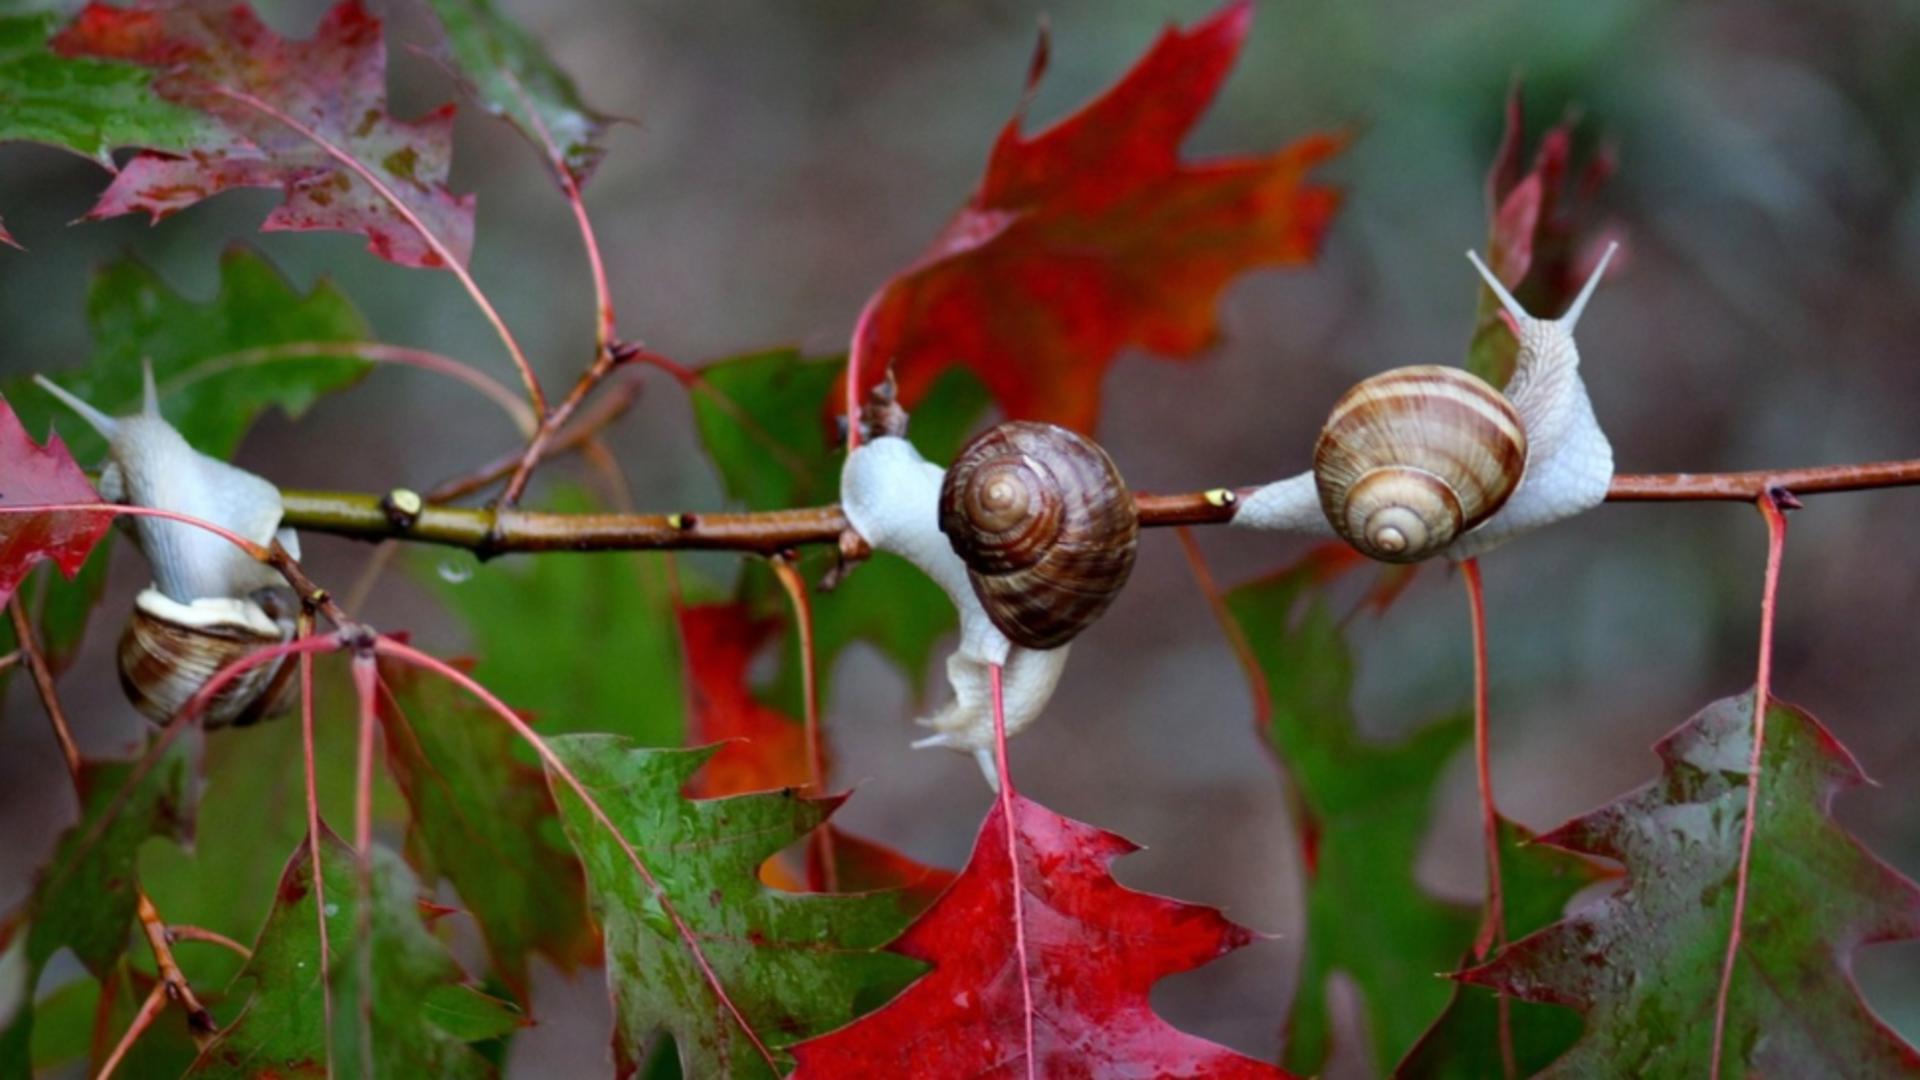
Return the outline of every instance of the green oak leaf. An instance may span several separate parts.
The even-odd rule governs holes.
[[[369,369],[349,354],[290,356],[273,350],[293,343],[358,341],[367,338],[367,325],[342,292],[323,280],[304,296],[259,254],[236,246],[222,255],[217,294],[201,303],[175,293],[154,271],[129,258],[108,265],[97,274],[89,293],[87,315],[94,347],[85,368],[45,373],[65,388],[112,415],[137,411],[141,400],[142,359],[151,359],[165,416],[195,448],[215,457],[229,458],[254,420],[271,405],[296,418],[322,394],[349,386]],[[96,461],[105,453],[102,439],[25,377],[0,383],[0,389],[30,431],[45,432],[54,420],[77,461]]]
[[[192,730],[181,734],[136,782],[136,762],[83,761],[77,784],[81,807],[80,819],[63,834],[24,907],[12,917],[19,921],[22,951],[12,956],[23,990],[11,1016],[0,1016],[0,1075],[26,1075],[34,1021],[31,996],[47,963],[60,951],[69,950],[96,979],[108,979],[116,969],[133,933],[141,879],[137,871],[138,850],[149,837],[162,836],[184,841],[192,836],[195,817],[196,779],[202,738]]]
[[[489,113],[507,120],[546,154],[558,153],[575,182],[584,185],[606,152],[605,136],[614,119],[585,105],[572,79],[555,63],[539,41],[498,11],[492,0],[428,0],[445,33],[447,61]]]
[[[564,969],[591,958],[597,945],[587,917],[584,873],[560,832],[557,813],[541,769],[528,763],[518,736],[458,687],[390,664],[382,664],[382,722],[389,766],[412,812],[407,831],[407,857],[429,883],[443,877],[451,882],[481,930],[497,973],[524,1000],[528,988],[527,956],[541,952]]]
[[[1607,876],[1607,872],[1588,859],[1538,843],[1527,828],[1504,819],[1500,823],[1501,869],[1507,933],[1513,939],[1559,920],[1568,902],[1583,889]],[[1446,1009],[1392,1074],[1398,1080],[1482,1080],[1503,1075],[1504,1066],[1500,1040],[1500,997],[1485,988],[1456,982]],[[1517,1074],[1530,1077],[1565,1052],[1579,1035],[1579,1019],[1563,1009],[1507,998],[1508,1027]],[[1471,955],[1463,959],[1463,968],[1471,963]]]
[[[377,846],[371,851],[370,898],[362,920],[361,875],[354,852],[323,827],[319,841],[333,1022],[329,1045],[319,926],[321,897],[316,895],[311,848],[304,840],[287,861],[271,912],[247,963],[228,992],[246,1005],[204,1050],[187,1075],[194,1078],[322,1075],[330,1058],[338,1074],[382,1076],[487,1077],[495,1068],[466,1044],[476,1038],[491,1038],[518,1025],[517,1012],[509,1003],[481,995],[423,922],[417,904],[419,885],[397,855]]]
[[[663,556],[642,554],[554,554],[503,557],[474,567],[471,558],[450,565],[447,556],[423,553],[414,564],[444,602],[467,623],[478,660],[474,676],[514,708],[529,711],[542,734],[590,731],[619,733],[654,746],[679,745],[685,734],[685,704],[679,642]],[[575,513],[593,505],[580,491],[561,491],[552,508]],[[458,565],[459,573],[439,574],[441,566]]]
[[[1332,1052],[1332,1034],[1327,992],[1330,975],[1344,971],[1359,987],[1376,1064],[1396,1062],[1446,1006],[1452,988],[1437,973],[1452,971],[1471,944],[1479,921],[1476,908],[1432,897],[1415,880],[1416,859],[1429,825],[1435,788],[1451,757],[1471,740],[1470,716],[1453,715],[1392,744],[1363,740],[1356,731],[1351,704],[1355,665],[1337,619],[1318,589],[1321,573],[1310,561],[1228,592],[1227,605],[1253,650],[1270,692],[1272,711],[1267,737],[1286,766],[1306,819],[1298,826],[1308,835],[1305,946],[1299,987],[1288,1016],[1284,1066],[1303,1075],[1319,1072]]]
[[[1697,1077],[1708,1073],[1714,1012],[1736,889],[1736,869],[1745,816],[1754,698],[1751,692],[1712,703],[1655,746],[1663,764],[1660,778],[1541,837],[1541,843],[1622,862],[1627,877],[1610,896],[1514,943],[1462,978],[1532,1000],[1572,1007],[1586,1016],[1580,1040],[1541,1075],[1553,1077]],[[1814,717],[1775,698],[1768,707],[1743,935],[1727,1006],[1723,1075],[1780,1077],[1920,1075],[1920,1052],[1900,1039],[1860,998],[1849,972],[1852,953],[1863,944],[1920,937],[1920,887],[1869,853],[1829,815],[1835,794],[1867,780],[1850,754]]]
[[[153,73],[135,66],[93,59],[64,57],[51,50],[47,42],[65,20],[49,12],[36,14],[0,15],[0,141],[32,141],[67,149],[112,170],[111,151],[122,146],[185,152],[212,136],[211,126],[199,114],[167,101],[151,91]]]
[[[665,905],[578,796],[558,775],[549,776],[569,838],[586,864],[590,896],[602,928],[616,1016],[615,1055],[623,1074],[647,1060],[648,1044],[661,1029],[674,1036],[684,1074],[703,1078],[774,1076],[705,977],[667,907],[682,919],[717,980],[766,1045],[776,1048],[839,1026],[902,988],[921,968],[905,957],[878,951],[908,920],[899,898],[885,892],[856,895],[793,894],[769,888],[758,877],[761,864],[823,823],[839,801],[804,798],[789,790],[696,801],[683,798],[680,790],[716,749],[647,750],[616,736],[573,735],[552,740],[550,746],[616,824],[659,883]]]

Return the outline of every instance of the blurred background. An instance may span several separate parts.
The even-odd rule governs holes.
[[[1597,205],[1629,250],[1580,327],[1587,382],[1622,471],[1699,471],[1858,461],[1920,454],[1920,126],[1920,7],[1910,4],[1262,3],[1236,72],[1187,148],[1189,156],[1271,150],[1312,129],[1353,128],[1361,137],[1322,174],[1347,195],[1317,267],[1245,277],[1226,294],[1219,347],[1191,366],[1125,355],[1109,375],[1099,436],[1137,489],[1166,491],[1263,481],[1303,470],[1326,407],[1358,377],[1401,363],[1460,361],[1470,331],[1476,284],[1461,252],[1485,239],[1482,178],[1497,143],[1508,82],[1523,75],[1531,130],[1577,111],[1583,145],[1611,145],[1620,165]],[[631,118],[588,190],[625,334],[689,365],[782,343],[838,353],[866,296],[919,252],[971,190],[1021,89],[1038,19],[1051,19],[1054,62],[1029,115],[1044,124],[1113,82],[1168,22],[1203,18],[1209,0],[890,3],[868,0],[699,4],[502,0],[605,110]],[[1250,728],[1251,698],[1170,534],[1152,533],[1125,596],[1079,644],[1046,720],[1014,745],[1024,793],[1146,845],[1116,868],[1125,884],[1222,907],[1233,919],[1279,936],[1159,987],[1155,1002],[1175,1024],[1262,1058],[1276,1055],[1300,946],[1299,867],[1280,783]],[[1705,505],[1610,506],[1514,545],[1488,561],[1496,778],[1502,808],[1531,827],[1548,828],[1654,776],[1651,742],[1703,706],[1752,682],[1764,535],[1751,509]],[[0,208],[30,255],[0,252],[0,375],[68,367],[87,353],[84,294],[94,267],[131,251],[191,298],[211,293],[220,250],[238,240],[265,253],[303,287],[324,274],[342,285],[383,339],[463,357],[511,381],[503,353],[452,278],[377,262],[349,235],[255,233],[275,193],[229,193],[151,229],[134,218],[71,227],[107,182],[96,166],[51,149],[0,145]],[[1867,846],[1910,874],[1920,866],[1920,731],[1913,714],[1920,492],[1814,498],[1792,521],[1779,628],[1775,691],[1821,716],[1884,785],[1843,796],[1836,812]],[[467,392],[426,375],[383,368],[294,424],[275,413],[255,428],[238,460],[284,486],[365,490],[428,485],[510,447],[513,432]],[[507,129],[463,105],[453,186],[480,195],[474,268],[554,389],[569,385],[592,350],[591,292],[568,211],[532,150]],[[907,748],[917,707],[906,679],[869,648],[842,657],[824,713],[850,799],[839,821],[931,863],[961,865],[989,797],[970,758]],[[1469,703],[1468,615],[1457,578],[1434,568],[1387,618],[1354,620],[1363,730],[1390,739]],[[19,902],[75,805],[26,680],[13,680],[0,751],[0,910]],[[609,435],[642,508],[699,509],[725,504],[678,386],[651,374],[636,409]],[[517,1075],[582,1076],[603,1068],[608,1005],[596,971],[570,977],[541,972],[534,1027],[515,1047]],[[110,641],[145,568],[120,544],[108,598],[66,689],[86,748],[106,753],[140,731],[111,678]],[[1419,873],[1437,894],[1473,902],[1481,888],[1471,765],[1463,753],[1443,783]],[[1910,1039],[1920,1039],[1920,945],[1865,948],[1855,964],[1867,998]],[[467,642],[420,578],[394,572],[360,613],[449,654]],[[410,117],[454,94],[442,73],[401,46],[435,34],[412,5],[388,2],[395,113]],[[1225,583],[1289,562],[1301,544],[1209,528],[1200,539]],[[308,565],[321,582],[350,582],[371,549],[315,536]],[[323,3],[258,3],[283,33],[307,35]],[[1328,1075],[1371,1075],[1351,1026]],[[731,559],[695,565],[724,582]]]

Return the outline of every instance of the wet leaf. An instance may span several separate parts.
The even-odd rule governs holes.
[[[1304,264],[1314,257],[1339,199],[1335,191],[1306,183],[1308,171],[1341,149],[1340,137],[1312,135],[1276,153],[1187,162],[1178,147],[1220,88],[1248,33],[1253,9],[1249,0],[1236,0],[1191,29],[1169,29],[1119,82],[1079,111],[1035,135],[1024,133],[1024,105],[999,135],[978,189],[919,260],[882,287],[852,344],[860,360],[863,393],[894,366],[904,404],[912,408],[945,370],[960,364],[975,372],[1010,417],[1051,421],[1087,432],[1097,418],[1103,374],[1121,349],[1132,346],[1172,359],[1192,357],[1215,339],[1217,300],[1232,279],[1256,267]],[[1037,60],[1030,77],[1029,96],[1045,65]]]
[[[1557,1077],[1695,1077],[1708,1071],[1715,1003],[1734,899],[1739,843],[1744,823],[1754,701],[1750,694],[1714,702],[1657,744],[1662,777],[1541,837],[1540,842],[1624,863],[1627,878],[1611,896],[1513,944],[1462,978],[1532,1000],[1566,1006],[1586,1014],[1580,1041],[1542,1075]],[[1833,796],[1866,780],[1852,756],[1814,717],[1776,699],[1769,705],[1743,937],[1727,1009],[1724,1074],[1743,1076],[1920,1076],[1920,1055],[1863,1003],[1850,977],[1851,956],[1860,945],[1920,937],[1920,888],[1863,848],[1829,816]]]
[[[905,924],[898,898],[885,893],[850,896],[786,893],[766,887],[758,876],[761,864],[823,823],[839,801],[806,798],[787,791],[690,802],[679,793],[716,749],[647,751],[618,736],[573,735],[551,740],[553,749],[605,809],[665,891],[665,905],[575,793],[555,776],[551,780],[570,839],[586,864],[593,909],[602,927],[616,1015],[615,1057],[622,1071],[638,1067],[656,1031],[673,1035],[686,1076],[755,1077],[774,1075],[703,972],[699,956],[765,1046],[776,1048],[843,1023],[903,985],[917,967],[902,957],[877,950]],[[693,938],[692,946],[673,920],[676,914]]]
[[[493,1033],[512,1027],[513,1007],[472,990],[463,972],[421,922],[417,906],[418,884],[396,855],[376,846],[372,851],[371,898],[362,920],[359,873],[353,852],[329,832],[322,831],[321,856],[333,1014],[331,1050],[333,1066],[341,1075],[363,1075],[365,1063],[379,1076],[485,1077],[494,1075],[494,1067],[465,1044],[476,1032]],[[205,1049],[188,1075],[195,1078],[325,1075],[329,1047],[324,985],[321,978],[320,896],[316,894],[311,850],[304,842],[287,861],[271,914],[230,993],[247,1001],[242,1012]]]
[[[225,190],[242,187],[279,188],[285,198],[262,225],[265,230],[338,230],[363,234],[372,253],[401,265],[432,268],[466,263],[473,243],[474,199],[452,194],[446,183],[452,149],[453,107],[444,105],[416,121],[399,121],[387,114],[385,50],[381,25],[357,0],[342,0],[325,14],[310,41],[284,40],[261,22],[248,6],[219,0],[182,0],[169,5],[127,8],[92,2],[52,42],[60,55],[124,61],[154,70],[153,93],[204,115],[215,126],[212,137],[196,139],[185,156],[144,151],[129,162],[88,215],[93,220],[142,211],[157,221]],[[438,238],[446,255],[427,242],[422,227]]]
[[[35,442],[15,412],[8,396],[0,396],[0,507],[97,503],[101,500],[56,433],[43,444]],[[71,580],[111,526],[111,515],[97,512],[54,511],[39,513],[0,513],[0,605],[9,600],[36,562],[52,561]]]
[[[133,65],[57,54],[49,48],[49,41],[62,20],[52,13],[16,15],[0,15],[0,141],[26,140],[62,148],[91,159],[111,172],[114,168],[111,152],[120,147],[135,147],[183,153],[216,134],[211,124],[196,113],[151,93],[152,73]]]
[[[47,963],[60,951],[69,950],[98,981],[111,978],[134,933],[140,881],[136,863],[140,846],[154,836],[188,840],[194,831],[197,775],[201,736],[191,731],[182,734],[134,786],[136,764],[124,761],[83,761],[77,785],[81,806],[80,819],[63,834],[23,908],[14,913],[25,948],[16,960],[25,997],[11,1016],[0,1017],[0,1074],[24,1076],[35,1020],[30,998]]]
[[[527,957],[540,952],[564,970],[593,957],[598,944],[587,920],[584,873],[559,832],[557,813],[539,767],[529,763],[517,735],[458,688],[390,663],[381,664],[381,714],[388,764],[411,811],[406,854],[428,883],[449,879],[481,931],[497,973],[525,1001],[528,988]]]
[[[1209,909],[1126,889],[1110,876],[1110,863],[1137,848],[1111,833],[1054,814],[1029,800],[1016,798],[1013,811],[1030,981],[1020,982],[1013,907],[1014,889],[1007,823],[997,800],[982,825],[972,856],[956,882],[890,947],[934,968],[884,1007],[847,1027],[796,1046],[796,1080],[858,1076],[969,1077],[993,1075],[1092,1076],[1285,1077],[1283,1071],[1175,1029],[1152,1012],[1148,998],[1155,981],[1201,965],[1252,941],[1257,936]]]
[[[501,14],[492,0],[428,0],[446,35],[447,64],[464,78],[471,92],[489,112],[508,121],[583,186],[606,152],[605,137],[614,119],[584,104],[572,79],[555,63],[542,44],[512,20]]]

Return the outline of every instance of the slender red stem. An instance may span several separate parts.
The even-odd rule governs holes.
[[[453,273],[500,337],[524,383],[535,413],[543,417],[547,411],[547,402],[526,355],[498,312],[464,265],[445,244],[405,202],[371,169],[314,129],[282,110],[250,93],[217,84],[209,84],[213,91],[256,110],[280,122],[311,142],[364,180],[411,225],[448,270]]]
[[[1487,899],[1482,925],[1475,942],[1475,959],[1483,959],[1495,944],[1503,946],[1507,943],[1499,837],[1499,814],[1494,794],[1490,748],[1489,661],[1482,580],[1477,559],[1469,559],[1459,564],[1469,600],[1473,652],[1475,761],[1487,878]],[[1499,994],[1498,1040],[1504,1075],[1510,1079],[1519,1073],[1511,1026],[1511,1007],[1506,993]]]
[[[332,1055],[334,1020],[330,975],[330,948],[322,857],[315,746],[315,708],[312,652],[302,652],[299,657],[301,728],[306,825],[306,840],[309,850],[318,932],[318,976],[322,999],[326,1074],[330,1079],[334,1074]],[[298,620],[298,629],[303,636],[311,634],[313,627],[313,615],[303,609]]]
[[[809,771],[809,790],[816,795],[825,793],[828,773],[823,735],[821,731],[813,623],[807,584],[796,566],[788,559],[776,556],[770,563],[791,604],[797,629],[802,666],[804,739]],[[811,887],[830,892],[838,892],[838,875],[831,827],[824,823],[812,833],[811,845],[814,858],[809,877],[818,877]]]
[[[363,862],[368,858],[371,848],[375,716],[377,709],[376,690],[377,672],[371,655],[358,655],[351,662],[351,673],[356,693],[358,712],[358,735],[356,759],[355,848]]]
[[[606,269],[579,183],[569,167],[564,153],[521,83],[508,65],[497,68],[519,100],[525,114],[554,171],[575,218],[582,240],[595,292],[597,353],[604,353],[617,336],[615,311],[611,300]]]
[[[227,353],[198,362],[185,375],[165,381],[160,388],[164,396],[223,371],[272,362],[319,357],[349,356],[371,363],[409,366],[444,375],[465,383],[498,404],[522,433],[530,437],[539,424],[527,404],[490,374],[458,360],[426,350],[378,342],[358,341],[308,341],[284,343]]]
[[[206,928],[193,925],[175,924],[167,928],[168,936],[175,941],[184,942],[190,941],[211,944],[227,949],[244,959],[251,959],[252,949],[227,936]]]
[[[1727,1008],[1741,939],[1749,882],[1751,853],[1759,806],[1766,715],[1769,700],[1777,590],[1786,537],[1785,510],[1794,504],[1785,492],[1768,492],[1756,500],[1767,530],[1768,549],[1761,604],[1761,621],[1745,810],[1736,875],[1736,886],[1731,924],[1715,1004],[1710,1073],[1712,1080],[1720,1078]]]
[[[849,454],[861,444],[860,423],[860,398],[862,391],[862,369],[869,328],[886,293],[884,286],[867,301],[858,318],[850,342],[846,374],[845,401],[847,432],[846,446]]]
[[[77,785],[80,777],[82,757],[59,702],[52,674],[39,649],[21,596],[17,594],[6,604],[18,647],[15,655],[26,657],[26,664],[49,719],[52,730],[70,776]]]
[[[141,1034],[145,1032],[167,1005],[167,984],[163,981],[158,981],[145,999],[126,1032],[103,1064],[95,1080],[109,1080]]]
[[[118,516],[139,516],[154,517],[184,523],[217,535],[238,547],[252,558],[262,562],[271,561],[268,549],[216,524],[175,511],[102,502],[81,502],[75,503],[12,504],[0,505],[0,514],[97,513]]]
[[[1011,888],[1011,911],[1023,1005],[1024,1042],[1027,1078],[1031,1080],[1038,1076],[1034,1027],[1034,1008],[1025,932],[1024,893],[1016,818],[1017,795],[1009,767],[1005,723],[1001,665],[991,664],[989,670],[994,725],[996,769],[998,774],[998,801],[1005,828]]]
[[[579,797],[595,821],[610,834],[667,915],[688,948],[711,991],[770,1068],[777,1073],[781,1071],[775,1057],[722,984],[693,931],[672,902],[670,896],[629,841],[573,772],[509,706],[464,672],[446,662],[383,635],[375,640],[375,651],[433,673],[457,685],[485,705],[531,747],[553,773]]]

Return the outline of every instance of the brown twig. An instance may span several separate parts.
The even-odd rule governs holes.
[[[137,1040],[150,1026],[167,1004],[167,990],[164,983],[156,983],[143,1002],[130,1025],[103,1064],[96,1080],[109,1080]]]
[[[217,1027],[210,1013],[198,1000],[172,952],[170,931],[150,898],[142,889],[138,895],[138,915],[155,959],[157,971],[168,998],[180,1004],[187,1016],[189,1027],[197,1044],[204,1046],[206,1039],[216,1032]]]
[[[412,521],[398,525],[381,506],[381,497],[362,493],[286,491],[286,523],[299,529],[369,540],[395,538],[469,549],[485,556],[514,552],[640,550],[730,550],[767,555],[803,545],[837,543],[849,525],[837,505],[753,513],[572,514],[428,507]],[[1801,495],[1920,485],[1920,459],[1865,464],[1733,473],[1624,474],[1615,477],[1607,501],[1752,501],[1775,487]],[[1135,495],[1142,527],[1230,523],[1241,498],[1255,490],[1218,488],[1200,492]]]
[[[206,928],[192,925],[176,924],[167,927],[166,931],[170,940],[176,942],[198,942],[215,945],[233,952],[245,960],[250,960],[252,956],[252,949],[227,936]]]
[[[57,696],[52,675],[38,646],[21,597],[16,593],[8,605],[19,655],[23,657],[44,707],[71,778],[77,786],[80,778],[82,758]]]

